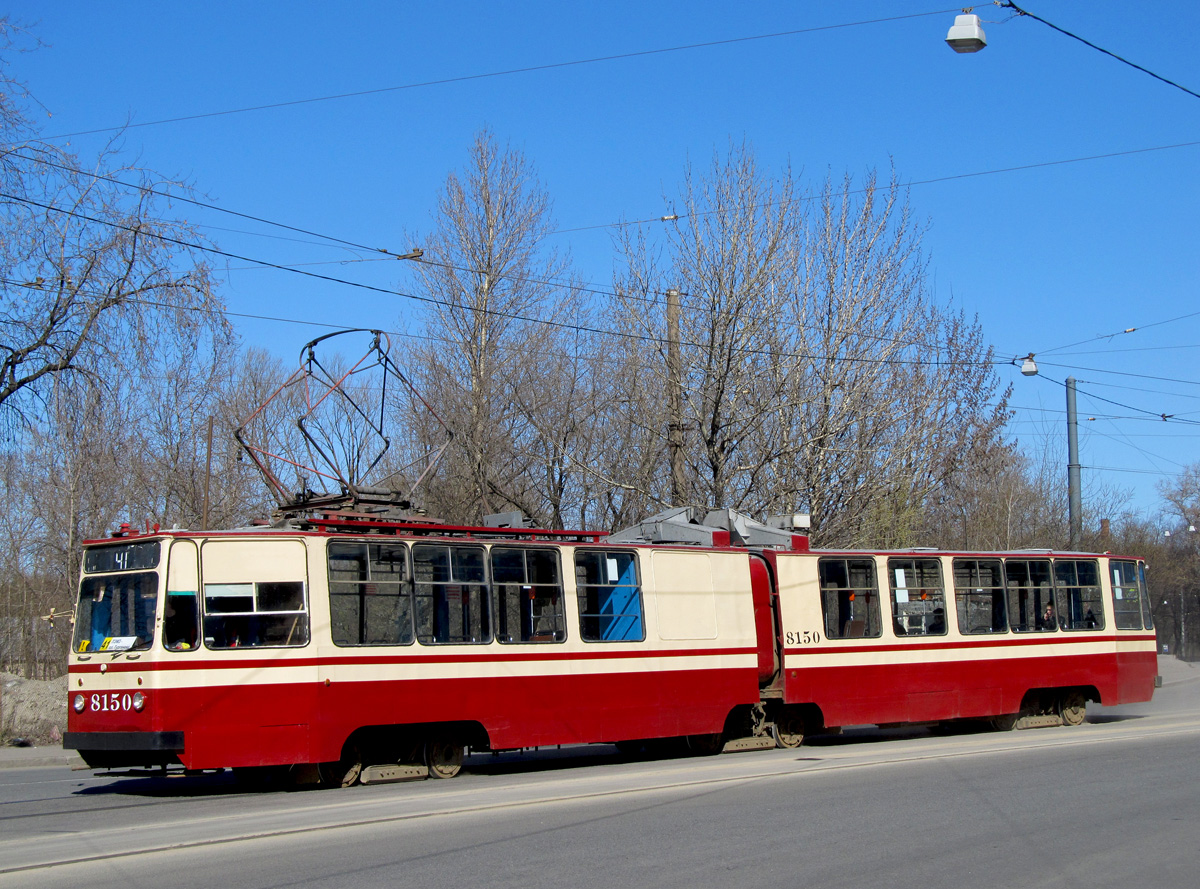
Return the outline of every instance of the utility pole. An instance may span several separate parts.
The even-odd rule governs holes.
[[[209,531],[210,487],[212,456],[212,440],[214,419],[210,414],[207,424],[206,455],[206,469],[204,481],[202,513],[202,530]]]
[[[1077,551],[1080,546],[1082,526],[1081,505],[1081,490],[1077,422],[1076,393],[1076,379],[1070,375],[1066,380],[1066,396],[1068,435],[1068,468],[1070,548]]]
[[[683,505],[685,486],[681,359],[680,352],[680,291],[675,288],[667,289],[667,360],[668,382],[668,447],[671,470],[671,499],[673,507]]]

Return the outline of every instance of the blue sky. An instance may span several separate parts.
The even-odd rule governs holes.
[[[568,3],[107,3],[42,1],[7,3],[8,16],[31,30],[46,46],[11,59],[11,70],[45,106],[47,136],[580,60],[806,29],[823,30],[133,128],[120,137],[121,150],[164,175],[186,180],[219,206],[396,252],[418,245],[440,183],[463,162],[473,134],[484,125],[526,153],[552,196],[560,229],[662,216],[689,160],[700,164],[745,138],[769,170],[790,164],[810,182],[894,167],[910,194],[916,218],[925,221],[930,290],[937,298],[977,315],[1002,359],[1036,352],[1040,377],[1000,368],[1018,410],[1011,430],[1028,448],[1065,450],[1064,377],[1078,377],[1084,483],[1128,489],[1135,507],[1155,508],[1155,484],[1200,457],[1200,305],[1195,297],[1200,157],[1200,141],[1200,101],[1011,11],[981,4],[990,46],[976,55],[956,55],[943,43],[953,8],[929,2]],[[1027,0],[1029,11],[1200,93],[1200,5]],[[232,312],[328,324],[401,329],[415,326],[418,309],[411,301],[231,261],[223,294]],[[186,210],[227,251],[333,275],[403,291],[411,282],[400,262],[351,262],[366,255],[222,215]],[[556,235],[586,281],[611,284],[613,230],[602,227]],[[324,328],[235,317],[241,337],[290,359]],[[75,135],[69,141],[84,156],[97,150],[105,135]],[[915,17],[838,28],[895,15]]]

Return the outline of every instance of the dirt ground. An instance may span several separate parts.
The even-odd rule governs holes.
[[[20,739],[36,745],[60,743],[66,729],[68,701],[66,676],[51,680],[27,680],[8,673],[0,673],[0,743],[10,744]]]

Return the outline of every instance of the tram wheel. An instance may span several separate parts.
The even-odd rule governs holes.
[[[285,766],[252,766],[250,767],[235,767],[231,770],[236,781],[245,788],[255,790],[264,790],[283,786],[287,781],[289,768]]]
[[[1020,712],[993,717],[990,722],[992,727],[997,731],[1005,732],[1014,730],[1021,716]]]
[[[721,752],[724,746],[724,737],[722,733],[691,735],[686,737],[687,748],[692,754],[703,756],[715,755]]]
[[[618,741],[613,744],[622,756],[631,759],[642,759],[646,758],[650,755],[647,741],[639,739]]]
[[[1084,722],[1086,715],[1086,699],[1082,692],[1068,692],[1061,700],[1061,715],[1064,725],[1077,726]]]
[[[771,734],[778,748],[791,749],[801,746],[805,736],[805,725],[802,717],[794,714],[781,714],[772,725]]]
[[[442,779],[452,778],[458,775],[461,770],[464,754],[464,746],[448,738],[437,738],[427,742],[425,746],[425,762],[428,767],[430,777]]]
[[[357,757],[324,763],[319,764],[320,784],[325,787],[334,787],[347,788],[358,782],[363,766],[361,761]]]

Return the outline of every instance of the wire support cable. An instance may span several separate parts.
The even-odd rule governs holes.
[[[1200,94],[1174,81],[1160,75],[1117,54],[1095,44],[1090,41],[1020,7],[1009,0],[997,0],[997,5],[1014,10],[1018,16],[1028,17],[1037,21],[1058,32],[1118,61],[1166,84],[1182,91],[1195,98],[1200,98]]]

